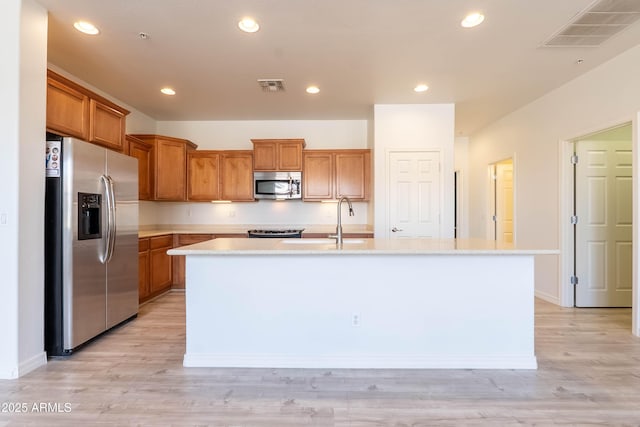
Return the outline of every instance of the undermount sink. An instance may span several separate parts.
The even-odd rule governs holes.
[[[287,244],[336,244],[336,239],[322,238],[317,239],[309,238],[301,238],[295,239],[284,239],[280,242]],[[364,239],[343,239],[343,244],[359,244],[364,243]]]

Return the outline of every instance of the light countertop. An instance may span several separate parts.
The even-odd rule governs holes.
[[[304,225],[288,225],[284,224],[278,225],[258,225],[252,224],[220,225],[176,224],[170,225],[150,226],[141,226],[138,234],[140,238],[152,237],[161,235],[174,234],[246,234],[249,229],[273,229],[304,228],[303,234],[331,234],[335,233],[335,225],[328,224]],[[364,234],[372,234],[373,230],[371,226],[365,225],[343,225],[343,233]]]
[[[560,253],[557,249],[516,247],[512,245],[489,240],[477,239],[383,239],[379,238],[367,239],[345,239],[342,247],[338,248],[334,239],[257,239],[235,238],[219,238],[213,240],[169,250],[168,255],[320,255],[339,254],[402,255],[499,255],[551,255]]]

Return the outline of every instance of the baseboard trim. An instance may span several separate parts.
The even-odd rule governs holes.
[[[553,296],[547,293],[541,291],[535,290],[534,295],[536,297],[559,306],[561,306],[559,298],[557,296]]]
[[[44,351],[20,363],[19,368],[19,376],[21,377],[38,368],[47,364],[47,355]]]
[[[324,356],[265,354],[216,354],[188,353],[184,355],[183,366],[188,367],[247,368],[299,368],[322,369],[537,369],[537,361],[535,355],[488,356],[484,355],[467,355],[463,356],[455,355],[420,356],[408,355],[330,355]]]
[[[0,370],[0,379],[16,379],[25,375],[41,366],[46,365],[47,359],[46,352],[42,351],[44,352],[39,353],[24,361],[23,361],[9,369],[4,369]]]

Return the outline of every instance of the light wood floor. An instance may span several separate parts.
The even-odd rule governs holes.
[[[0,381],[0,403],[26,403],[30,412],[34,403],[71,404],[69,413],[0,413],[0,425],[76,426],[115,425],[306,426],[351,426],[534,425],[640,425],[640,339],[630,335],[630,309],[564,309],[542,301],[536,301],[536,351],[539,363],[539,370],[339,370],[182,368],[185,341],[184,324],[184,294],[172,293],[142,307],[138,318],[104,336],[68,358],[52,360],[45,366],[17,380]]]

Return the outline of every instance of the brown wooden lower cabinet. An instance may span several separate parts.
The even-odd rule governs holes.
[[[167,289],[171,286],[172,280],[172,266],[171,257],[166,252],[173,247],[173,240],[172,235],[164,235],[150,238],[150,290],[152,293]]]
[[[139,241],[139,267],[138,272],[139,276],[138,280],[139,284],[139,301],[141,302],[145,301],[148,297],[150,293],[149,274],[150,267],[149,262],[149,238],[140,238]]]
[[[172,282],[172,259],[166,252],[173,247],[173,235],[163,235],[147,238],[143,238],[139,239],[139,301],[142,302],[161,294],[171,288]]]

